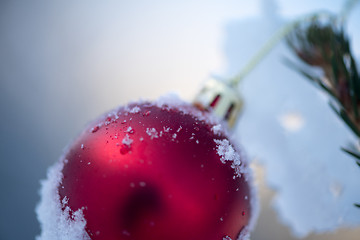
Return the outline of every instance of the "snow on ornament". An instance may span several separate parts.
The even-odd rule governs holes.
[[[224,125],[233,125],[241,107],[241,99],[227,84],[211,79],[200,93],[193,104],[186,103],[174,97],[162,98],[154,102],[134,102],[106,114],[90,124],[70,146],[58,163],[49,170],[48,179],[42,182],[41,199],[37,212],[42,230],[38,240],[68,239],[119,240],[167,239],[178,240],[196,239],[201,240],[236,239],[243,240],[247,239],[255,221],[255,196],[247,160],[230,137]],[[221,117],[226,121],[219,121],[215,114]]]

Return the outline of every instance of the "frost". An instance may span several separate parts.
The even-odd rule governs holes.
[[[210,124],[214,125],[219,123],[220,122],[218,118],[214,115],[209,113],[206,113],[200,110],[196,109],[192,107],[189,107],[190,105],[182,100],[177,94],[173,93],[168,94],[160,97],[155,103],[155,105],[161,108],[165,106],[176,108],[183,113],[191,115],[200,121],[204,121]]]
[[[250,240],[250,231],[249,227],[245,227],[241,232],[238,238],[240,240]]]
[[[251,171],[241,160],[246,158],[245,157],[240,155],[240,153],[234,149],[234,147],[230,144],[229,140],[225,139],[220,140],[218,139],[214,139],[214,142],[217,144],[216,149],[217,149],[217,153],[220,157],[221,162],[225,164],[228,161],[232,162],[231,163],[231,167],[234,168],[236,176],[239,177],[245,177],[245,181],[249,181],[252,177],[251,175]],[[255,198],[256,193],[254,192],[253,193]]]
[[[217,135],[221,134],[222,128],[221,124],[216,124],[218,125],[214,125],[211,129],[215,135]]]
[[[134,133],[134,131],[130,125],[125,132],[130,133]]]
[[[180,126],[176,132],[178,132],[178,133],[182,130],[182,126]]]
[[[150,137],[152,139],[160,137],[158,135],[158,134],[157,130],[154,128],[148,128],[147,127],[146,132]]]
[[[260,209],[259,208],[259,201],[257,195],[257,188],[254,184],[252,173],[250,168],[246,166],[245,157],[239,154],[241,152],[236,151],[227,139],[213,139],[216,144],[217,153],[220,157],[221,162],[225,164],[228,161],[232,162],[231,166],[235,171],[235,177],[244,177],[247,182],[249,183],[251,195],[251,200],[250,204],[251,206],[252,212],[249,223],[247,228],[242,231],[242,238],[238,239],[249,239],[250,231],[254,229],[258,218]],[[242,161],[240,160],[245,159]]]
[[[129,147],[130,147],[133,142],[133,141],[128,134],[126,134],[122,141],[123,144]]]
[[[139,108],[141,107],[136,106],[134,107],[128,112],[132,113],[136,114],[134,113],[139,113],[141,109]]]
[[[60,161],[49,169],[46,180],[41,181],[41,188],[40,192],[41,198],[40,202],[36,208],[37,217],[41,226],[41,234],[35,238],[38,240],[89,240],[90,238],[85,230],[86,222],[83,215],[83,209],[79,209],[73,212],[67,205],[68,199],[66,196],[61,202],[59,197],[58,188],[62,178],[61,170],[65,161]]]
[[[214,140],[217,145],[217,152],[218,154],[221,158],[222,163],[224,163],[227,161],[232,161],[234,166],[239,166],[241,163],[240,159],[240,155],[236,152],[227,139],[220,140],[216,139],[214,139]]]

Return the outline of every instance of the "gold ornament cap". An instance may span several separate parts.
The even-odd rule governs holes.
[[[211,110],[215,115],[221,119],[225,120],[228,124],[229,129],[234,127],[241,112],[243,106],[243,102],[242,98],[235,87],[225,82],[215,79],[211,79],[206,82],[201,90],[195,98],[194,105],[201,109],[206,110]]]

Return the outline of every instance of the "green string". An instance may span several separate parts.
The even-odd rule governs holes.
[[[339,14],[337,19],[335,19],[333,14],[325,11],[312,14],[306,15],[295,20],[287,24],[275,33],[265,44],[250,60],[246,65],[239,73],[229,80],[229,84],[235,88],[243,78],[249,74],[274,47],[286,36],[295,28],[299,25],[304,22],[310,21],[316,18],[326,17],[336,22],[336,20],[340,20],[342,23],[346,21],[351,11],[354,7],[360,0],[348,0],[344,5],[340,14]]]

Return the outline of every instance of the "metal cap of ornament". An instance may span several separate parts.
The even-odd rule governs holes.
[[[225,82],[219,80],[213,79],[209,79],[205,84],[201,90],[195,98],[194,105],[201,109],[209,110],[213,112],[216,116],[223,120],[227,122],[229,129],[233,128],[237,121],[238,116],[240,115],[243,105],[243,100],[236,88],[232,86]]]

